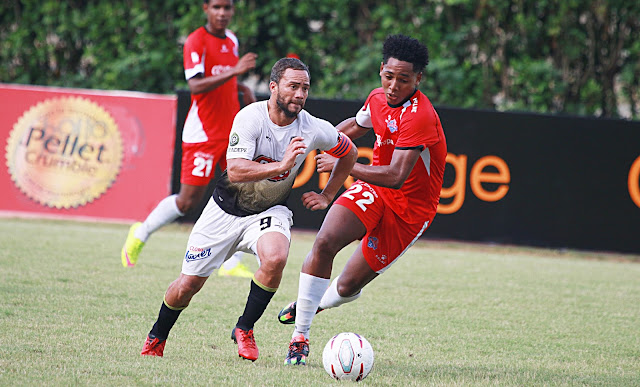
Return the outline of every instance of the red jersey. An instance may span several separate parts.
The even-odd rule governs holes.
[[[185,122],[182,140],[187,143],[198,143],[212,141],[222,141],[227,144],[234,117],[240,109],[236,77],[234,77],[210,92],[192,95],[191,106]],[[226,29],[226,38],[217,37],[208,32],[205,27],[200,27],[189,35],[185,43],[183,51],[185,76],[187,80],[201,73],[205,77],[219,74],[234,67],[239,62],[238,39],[232,31]]]
[[[441,191],[447,151],[446,141],[439,117],[429,99],[421,91],[416,91],[410,99],[400,106],[389,106],[382,88],[377,88],[370,93],[363,107],[356,115],[356,120],[359,125],[366,128],[373,128],[376,136],[376,141],[373,148],[373,158],[372,165],[390,165],[394,149],[418,148],[422,150],[421,155],[401,188],[395,189],[376,186],[376,190],[382,197],[386,205],[408,223],[418,223],[433,219],[436,213]]]

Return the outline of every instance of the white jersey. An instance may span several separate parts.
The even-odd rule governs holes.
[[[256,182],[234,183],[230,182],[225,171],[219,179],[213,194],[213,199],[227,213],[238,216],[245,216],[259,213],[275,205],[286,205],[286,201],[291,191],[298,171],[310,151],[317,149],[327,151],[337,146],[340,140],[340,135],[331,123],[313,116],[304,110],[300,112],[294,122],[286,126],[279,126],[272,122],[268,114],[267,101],[261,101],[249,105],[241,110],[236,116],[231,130],[229,146],[227,150],[227,159],[242,158],[262,163],[281,161],[292,138],[302,137],[307,148],[304,154],[297,156],[294,168],[280,175]]]

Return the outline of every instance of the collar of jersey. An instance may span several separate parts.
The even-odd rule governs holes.
[[[387,102],[388,106],[392,108],[397,108],[402,106],[408,101],[417,93],[418,89],[416,88],[415,88],[413,93],[399,104],[392,105]]]

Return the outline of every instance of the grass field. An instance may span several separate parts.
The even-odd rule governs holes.
[[[317,315],[311,333],[311,351],[308,367],[284,367],[283,360],[292,329],[277,323],[276,315],[282,306],[296,298],[299,268],[313,240],[313,234],[295,232],[290,256],[280,289],[255,329],[261,357],[253,363],[239,359],[229,334],[244,306],[249,287],[248,279],[212,277],[178,320],[167,342],[164,359],[139,356],[144,340],[157,315],[166,287],[178,275],[190,227],[173,225],[160,230],[149,240],[138,266],[127,270],[120,265],[119,250],[129,227],[124,225],[35,220],[0,219],[0,385],[17,386],[56,385],[151,385],[316,386],[345,384],[331,380],[322,367],[321,355],[325,342],[337,332],[353,331],[365,336],[372,344],[376,357],[373,372],[360,384],[378,386],[467,386],[472,385],[547,386],[640,386],[640,257],[635,256],[435,242],[419,242],[390,270],[367,287],[359,301]],[[347,251],[336,257],[334,276],[347,260]],[[255,261],[246,255],[245,260],[256,269]]]

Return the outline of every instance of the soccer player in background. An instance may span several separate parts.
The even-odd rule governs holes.
[[[207,20],[206,25],[197,29],[190,34],[185,42],[183,51],[185,76],[191,93],[191,106],[185,121],[182,139],[181,187],[179,192],[162,200],[143,222],[137,222],[131,226],[125,243],[121,251],[121,260],[124,267],[132,267],[137,263],[141,250],[151,234],[163,226],[170,223],[195,208],[203,199],[209,183],[214,175],[216,165],[220,165],[221,171],[226,168],[225,154],[229,136],[234,117],[240,109],[238,91],[243,92],[243,103],[247,105],[256,101],[256,97],[250,88],[237,82],[237,77],[255,68],[257,55],[253,53],[248,53],[239,58],[239,44],[236,35],[227,28],[234,14],[233,0],[204,0],[202,7]],[[253,274],[241,261],[242,253],[237,253],[225,263],[218,273],[224,275],[234,275],[251,278]]]
[[[376,136],[371,165],[355,164],[351,174],[357,181],[335,201],[325,218],[312,247],[303,264],[299,280],[298,298],[279,313],[279,322],[287,324],[296,323],[284,364],[305,364],[309,349],[309,332],[313,317],[320,310],[336,307],[359,298],[363,287],[390,267],[425,231],[434,219],[441,190],[447,152],[445,136],[438,116],[430,101],[418,88],[428,61],[428,49],[417,40],[403,35],[387,36],[383,46],[383,59],[380,67],[381,87],[371,91],[363,107],[355,116],[340,123],[336,128],[353,139],[360,137],[373,128]],[[356,239],[361,242],[346,264],[341,274],[330,283],[333,261],[337,253]],[[326,154],[316,156],[318,172],[328,172],[334,168],[334,158]]]
[[[311,150],[320,149],[337,158],[326,186],[320,193],[306,191],[301,198],[305,208],[316,211],[327,208],[348,176],[357,158],[357,149],[347,136],[341,134],[329,122],[315,117],[303,110],[310,85],[309,71],[304,63],[294,58],[282,58],[273,66],[269,85],[271,94],[269,100],[254,103],[242,109],[234,120],[227,152],[227,168],[217,183],[213,195],[193,228],[189,238],[180,276],[168,288],[157,319],[144,344],[142,355],[162,356],[169,332],[182,310],[188,306],[191,299],[202,287],[211,273],[235,251],[253,252],[260,259],[260,265],[253,278],[244,311],[233,328],[231,338],[238,344],[238,356],[255,362],[259,354],[253,331],[255,322],[260,318],[279,286],[288,256],[293,218],[286,204],[299,168]]]

